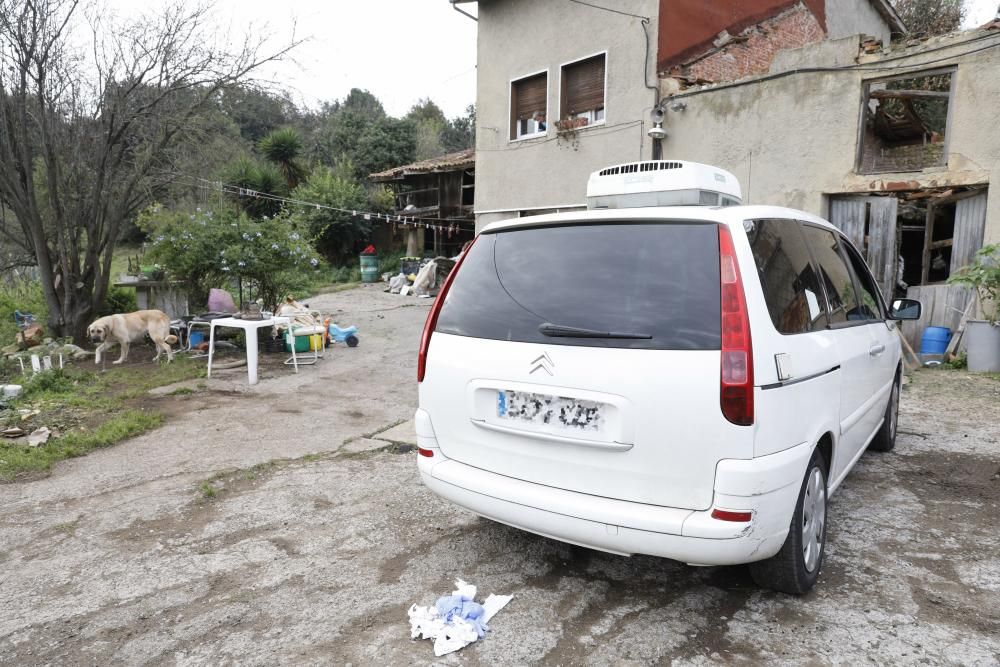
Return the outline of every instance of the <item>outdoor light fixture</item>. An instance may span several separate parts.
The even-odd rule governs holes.
[[[665,118],[665,113],[663,109],[659,104],[652,109],[650,116],[653,124],[647,133],[649,137],[655,140],[661,140],[667,137],[667,133],[662,126],[662,124]]]
[[[666,130],[662,126],[662,122],[656,122],[653,126],[647,133],[649,137],[655,140],[660,140],[664,139],[668,136]]]

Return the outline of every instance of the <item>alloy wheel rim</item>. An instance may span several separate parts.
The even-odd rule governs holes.
[[[811,573],[817,569],[823,545],[826,507],[826,495],[821,471],[819,467],[813,467],[809,474],[803,499],[802,522],[802,544],[803,558],[806,570]]]

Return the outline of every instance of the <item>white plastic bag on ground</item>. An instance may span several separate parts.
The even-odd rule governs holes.
[[[424,265],[420,270],[416,276],[412,288],[412,293],[418,296],[427,294],[436,286],[437,270],[437,264],[432,261]]]
[[[481,617],[470,622],[456,615],[449,620],[442,617],[436,605],[431,607],[412,605],[408,612],[411,629],[411,638],[433,639],[435,653],[437,657],[456,651],[478,640],[480,635],[476,625],[477,621],[483,630],[488,630],[486,623],[512,599],[513,595],[499,595],[491,594],[481,605],[483,613]],[[440,602],[450,597],[457,597],[469,602],[473,602],[477,591],[475,586],[458,579],[455,583],[456,589],[451,595],[439,599]]]
[[[389,283],[389,292],[395,294],[399,294],[401,290],[408,283],[405,274],[401,273],[390,278]]]

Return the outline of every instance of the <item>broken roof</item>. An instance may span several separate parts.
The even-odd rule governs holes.
[[[370,175],[371,180],[378,182],[399,179],[412,174],[419,174],[458,170],[475,166],[475,149],[468,149],[463,151],[456,152],[398,167]]]
[[[907,34],[909,30],[896,10],[888,0],[871,0],[871,4],[880,15],[889,25],[893,33],[902,34]]]

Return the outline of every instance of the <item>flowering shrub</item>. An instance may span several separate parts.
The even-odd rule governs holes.
[[[189,214],[168,210],[155,204],[141,214],[137,225],[148,234],[146,254],[149,259],[163,265],[172,278],[186,281],[194,301],[203,304],[211,287],[224,287],[240,293],[248,300],[260,298],[266,309],[273,310],[291,286],[301,283],[304,274],[313,272],[320,263],[309,240],[294,229],[286,218],[267,218],[252,220],[229,209],[208,210],[198,209]]]

